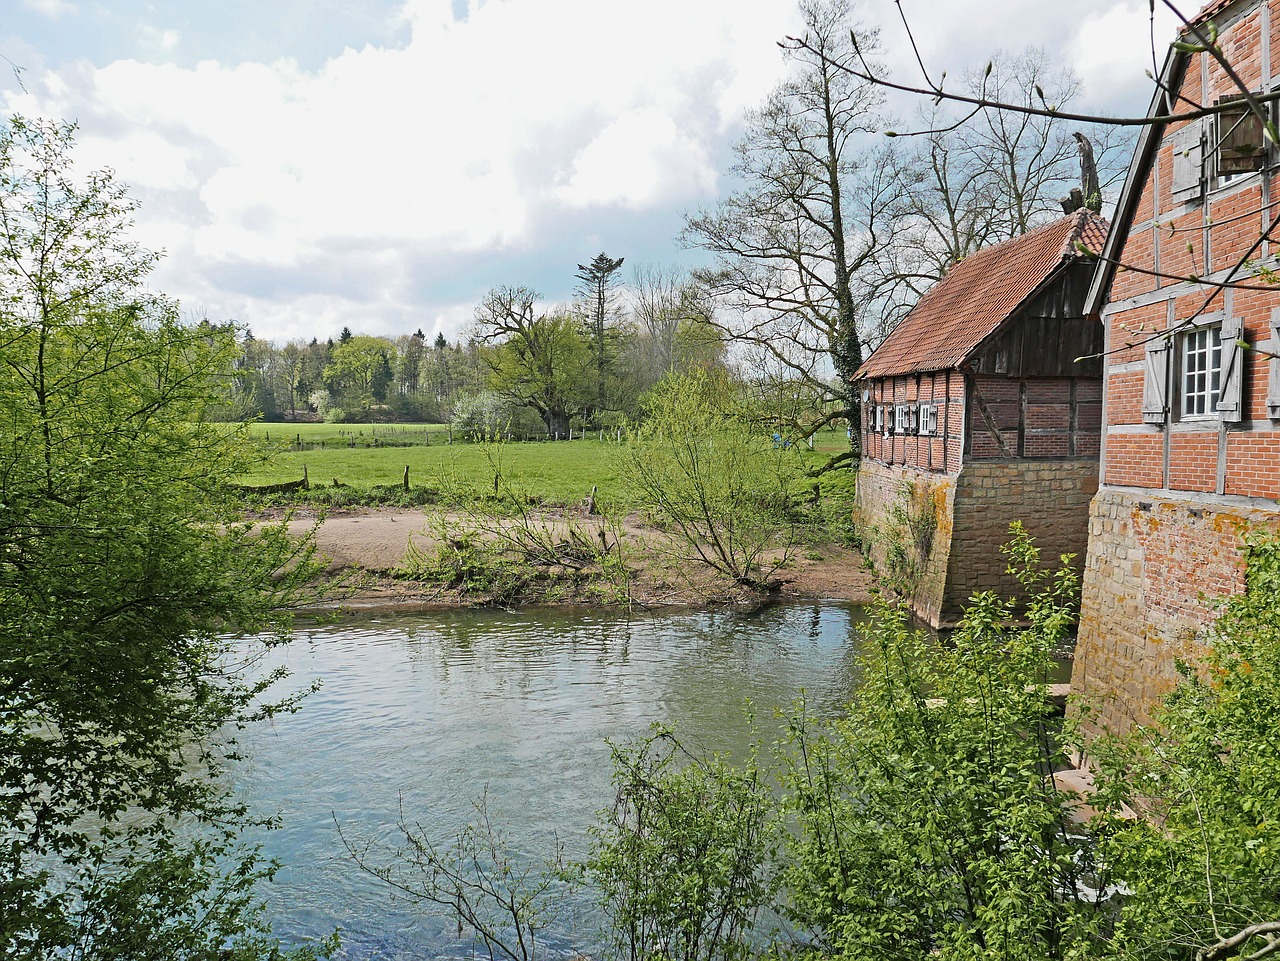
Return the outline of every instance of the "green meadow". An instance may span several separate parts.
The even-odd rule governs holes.
[[[447,426],[418,424],[375,425],[258,423],[250,425],[250,435],[257,441],[264,460],[256,470],[239,478],[242,484],[256,486],[301,480],[304,469],[312,487],[333,487],[335,481],[349,489],[356,500],[361,490],[402,486],[407,466],[410,488],[426,488],[439,492],[440,501],[461,503],[494,490],[495,478],[528,494],[533,500],[554,506],[583,503],[595,486],[600,504],[626,510],[634,501],[617,475],[615,460],[627,437],[609,433],[559,441],[468,442],[455,434],[452,444]],[[844,432],[824,433],[812,452],[802,447],[798,455],[815,464],[844,447]]]

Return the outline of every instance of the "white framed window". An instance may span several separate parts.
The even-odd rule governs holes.
[[[933,403],[921,404],[919,410],[919,434],[926,436],[932,436],[937,434],[938,405]]]
[[[904,434],[909,432],[909,409],[907,404],[899,404],[894,406],[894,433],[899,434]]]
[[[1179,412],[1182,418],[1193,418],[1216,414],[1221,393],[1222,361],[1221,328],[1215,326],[1189,331],[1179,336],[1178,369],[1178,382],[1180,394]]]

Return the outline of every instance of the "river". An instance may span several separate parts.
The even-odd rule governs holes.
[[[487,791],[490,813],[526,857],[541,857],[559,837],[572,857],[586,852],[586,829],[613,797],[607,740],[622,741],[643,735],[654,721],[672,723],[687,744],[741,756],[752,738],[745,708],[749,701],[766,744],[779,726],[774,714],[803,694],[813,712],[837,711],[856,683],[858,607],[826,602],[778,606],[751,613],[701,612],[626,617],[583,611],[458,611],[428,615],[371,617],[337,626],[300,627],[292,644],[274,650],[263,668],[283,663],[292,673],[280,693],[322,682],[298,711],[253,729],[241,738],[247,757],[234,771],[238,788],[259,813],[281,815],[282,827],[259,835],[266,854],[283,864],[275,880],[264,889],[276,933],[290,944],[342,929],[342,958],[361,961],[469,957],[474,946],[444,917],[397,899],[382,883],[362,873],[347,854],[338,832],[371,844],[376,857],[400,843],[400,811],[446,847],[459,826],[474,817],[474,801]],[[593,922],[583,894],[577,927],[549,941],[553,953],[589,948]]]

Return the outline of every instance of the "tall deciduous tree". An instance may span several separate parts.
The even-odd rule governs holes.
[[[901,188],[879,159],[857,155],[857,137],[879,128],[880,92],[840,68],[856,60],[847,0],[803,0],[801,4],[809,47],[792,51],[793,73],[749,119],[733,171],[745,185],[714,209],[701,211],[687,220],[683,240],[716,255],[715,267],[699,275],[733,315],[723,326],[730,339],[750,345],[774,361],[781,372],[810,398],[807,431],[838,417],[857,422],[859,403],[849,379],[862,361],[863,346],[860,328],[864,303],[857,276],[891,239],[896,220],[894,202]],[[863,52],[874,46],[875,36],[863,35],[857,41]]]
[[[535,312],[539,294],[526,287],[502,286],[491,290],[477,307],[475,317],[477,339],[496,348],[489,356],[492,388],[513,403],[536,410],[551,435],[567,436],[572,415],[584,409],[589,400],[589,353],[571,318],[562,314],[548,315]]]
[[[325,379],[330,391],[344,407],[369,412],[374,404],[385,401],[392,378],[391,359],[395,347],[387,339],[365,335],[352,335],[338,344],[333,351],[331,360],[325,369]]]
[[[74,177],[71,128],[15,118],[0,128],[0,590],[0,955],[16,961],[67,958],[198,959],[265,957],[271,952],[259,937],[251,887],[259,872],[251,852],[237,852],[235,825],[247,815],[226,793],[222,759],[234,751],[233,725],[246,721],[265,686],[245,680],[227,657],[229,632],[256,632],[281,624],[277,608],[313,569],[278,527],[255,533],[236,521],[224,482],[249,464],[237,432],[201,421],[237,348],[225,329],[182,324],[174,305],[143,286],[156,256],[128,240],[132,203],[108,172]]]

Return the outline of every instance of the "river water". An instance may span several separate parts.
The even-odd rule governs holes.
[[[608,743],[643,736],[654,721],[673,723],[684,742],[741,756],[752,737],[745,706],[750,703],[765,744],[780,725],[774,715],[803,694],[811,712],[836,712],[856,683],[858,607],[825,603],[773,607],[753,613],[706,612],[623,617],[590,612],[521,612],[461,611],[427,615],[373,617],[336,626],[299,628],[292,643],[273,652],[264,668],[283,663],[293,673],[279,693],[322,682],[301,708],[241,737],[248,758],[234,770],[238,788],[260,814],[280,814],[282,827],[259,835],[265,851],[283,866],[265,892],[276,933],[290,944],[342,929],[342,958],[363,961],[471,956],[474,943],[459,937],[452,921],[395,897],[385,885],[361,872],[345,851],[339,832],[370,847],[375,861],[400,844],[401,813],[446,847],[460,826],[475,817],[474,802],[487,791],[490,814],[525,858],[541,858],[559,837],[571,857],[586,853],[586,829],[612,800]],[[554,954],[590,948],[594,922],[584,902],[575,928],[556,933],[547,944]]]

